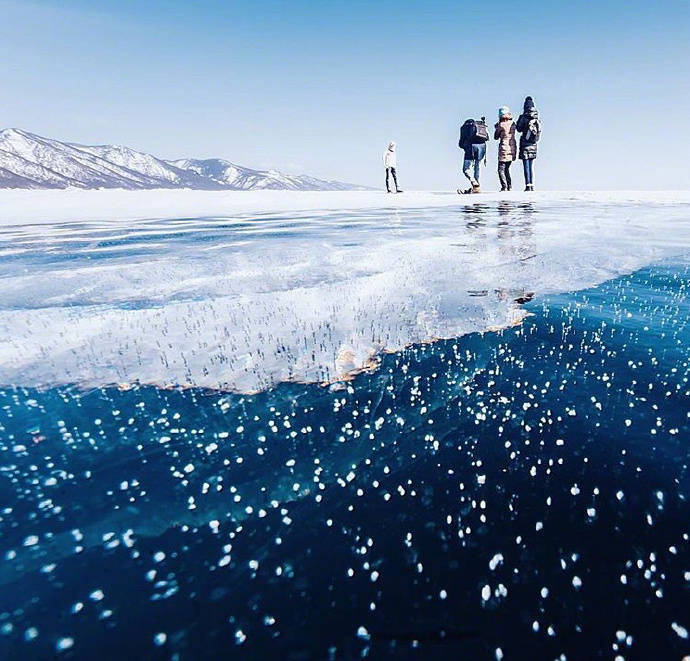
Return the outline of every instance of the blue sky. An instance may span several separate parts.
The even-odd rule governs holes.
[[[409,189],[450,189],[466,184],[459,173],[458,129],[464,118],[486,114],[492,121],[500,104],[519,110],[525,95],[532,94],[542,115],[544,131],[535,171],[538,189],[689,189],[690,3],[686,0],[646,1],[474,3],[392,0],[341,2],[199,0],[195,2],[81,0],[0,2],[0,53],[4,94],[0,106],[0,126],[14,126],[55,138],[86,143],[121,143],[168,158],[220,156],[244,164],[380,186],[381,155],[389,138],[398,141],[400,184]],[[496,188],[495,146],[491,143],[489,169],[482,175],[485,188]]]

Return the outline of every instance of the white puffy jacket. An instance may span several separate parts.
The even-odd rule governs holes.
[[[397,164],[396,143],[390,142],[388,147],[383,157],[384,164],[386,168],[396,168]]]

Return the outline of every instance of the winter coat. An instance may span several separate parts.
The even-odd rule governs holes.
[[[517,146],[515,136],[516,125],[513,120],[512,115],[508,114],[503,117],[495,126],[494,139],[499,141],[498,150],[498,162],[510,162],[515,160],[517,155]]]
[[[386,169],[391,168],[397,168],[397,155],[395,150],[396,146],[395,143],[390,143],[388,148],[385,152],[383,157],[384,165]]]
[[[535,140],[526,138],[531,120],[538,120],[538,111],[533,106],[528,108],[527,103],[525,109],[519,118],[516,125],[516,129],[521,135],[519,145],[519,159],[524,160],[533,159],[537,157],[537,143]]]

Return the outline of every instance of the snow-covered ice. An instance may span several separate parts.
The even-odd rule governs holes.
[[[690,244],[690,193],[549,193],[475,196],[469,199],[445,193],[411,193],[393,197],[377,192],[338,193],[153,191],[0,191],[0,383],[24,385],[143,383],[190,385],[245,391],[262,389],[283,380],[330,381],[371,363],[379,352],[399,349],[406,345],[500,327],[519,321],[523,313],[516,301],[531,296],[585,288],[687,249]]]
[[[342,211],[385,208],[394,209],[480,205],[506,200],[515,202],[556,203],[566,206],[584,204],[626,205],[630,204],[653,205],[690,205],[690,191],[535,192],[527,196],[522,192],[504,193],[488,193],[476,196],[459,197],[455,192],[406,192],[401,195],[390,195],[376,191],[309,191],[299,192],[279,190],[239,191],[161,190],[132,191],[128,190],[0,190],[0,226],[88,221],[93,222],[125,222],[158,218],[193,218],[231,216],[240,214],[277,213],[295,211]]]

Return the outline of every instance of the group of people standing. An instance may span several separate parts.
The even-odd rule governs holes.
[[[498,112],[498,121],[494,128],[494,139],[498,141],[498,174],[502,191],[512,191],[512,181],[510,170],[512,163],[519,156],[523,163],[525,183],[525,191],[534,191],[533,163],[537,156],[537,144],[541,135],[541,128],[538,112],[531,96],[526,96],[522,112],[516,123],[509,108],[503,105]],[[484,117],[479,120],[469,119],[462,125],[459,146],[464,151],[463,172],[472,185],[466,190],[458,190],[459,193],[481,193],[479,178],[481,161],[486,164],[486,146],[489,139],[489,134]],[[520,134],[519,151],[515,136],[516,132]]]
[[[498,140],[498,174],[502,191],[512,191],[511,164],[519,157],[523,164],[526,191],[534,191],[533,163],[537,156],[537,144],[541,135],[541,126],[537,109],[531,96],[526,96],[522,112],[516,123],[509,108],[503,105],[498,112],[498,121],[494,127],[494,140]],[[479,120],[467,119],[462,126],[458,145],[464,152],[463,173],[470,182],[470,188],[464,190],[458,189],[458,193],[465,194],[480,193],[480,168],[482,160],[486,166],[487,143],[489,139],[489,133],[485,118]],[[384,163],[386,170],[386,192],[391,193],[390,180],[392,175],[396,193],[402,192],[398,186],[396,169],[397,165],[396,146],[395,142],[390,142],[384,156]],[[519,150],[515,135],[516,132],[520,134]]]

